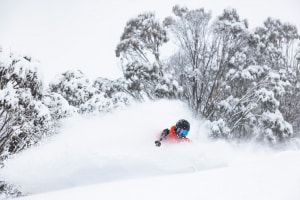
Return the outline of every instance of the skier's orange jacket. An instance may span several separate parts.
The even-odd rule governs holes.
[[[175,127],[175,125],[173,126],[169,129],[165,129],[161,135],[160,138],[160,140],[165,140],[169,142],[191,142],[189,138],[185,137],[180,138],[180,136],[179,138],[175,132],[176,125]]]

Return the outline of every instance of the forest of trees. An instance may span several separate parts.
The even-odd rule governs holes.
[[[176,99],[186,102],[197,117],[207,120],[211,131],[209,136],[213,139],[240,140],[255,140],[264,144],[270,144],[274,145],[287,142],[300,135],[300,105],[298,100],[300,95],[300,39],[296,26],[271,18],[266,19],[261,27],[250,30],[246,19],[241,19],[235,9],[225,9],[221,15],[213,19],[212,14],[203,8],[197,9],[190,9],[178,6],[173,6],[173,15],[159,21],[153,12],[145,12],[128,21],[116,47],[115,54],[121,65],[124,77],[114,80],[99,77],[91,82],[80,70],[70,70],[58,76],[48,85],[43,85],[38,68],[39,63],[28,57],[0,51],[0,157],[2,161],[10,155],[18,152],[40,141],[44,137],[57,133],[64,118],[76,115],[90,115],[108,112],[127,106],[136,101],[167,99]],[[166,58],[161,57],[161,47],[169,44],[175,44],[176,53]]]
[[[256,140],[263,143],[276,144],[287,141],[299,135],[299,115],[297,111],[300,107],[298,103],[299,87],[300,48],[299,37],[296,27],[288,23],[284,23],[277,19],[267,18],[262,26],[250,31],[247,19],[241,19],[235,9],[225,9],[222,14],[213,20],[210,12],[206,12],[203,8],[191,10],[185,7],[173,6],[173,15],[164,19],[161,23],[155,18],[155,14],[150,12],[141,14],[127,23],[116,50],[116,55],[121,61],[124,76],[129,85],[128,89],[132,93],[142,90],[150,99],[167,98],[176,98],[188,103],[195,115],[210,120],[211,138],[223,138],[229,140]],[[161,61],[159,48],[167,42],[172,42],[176,45],[177,53]]]

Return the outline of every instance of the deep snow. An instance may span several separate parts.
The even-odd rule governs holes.
[[[4,167],[0,172],[0,178],[19,186],[21,191],[30,195],[24,198],[33,200],[40,199],[112,199],[164,199],[220,199],[227,200],[244,199],[300,200],[300,150],[275,151],[252,144],[229,144],[223,141],[212,141],[208,139],[204,121],[193,117],[185,104],[175,101],[162,100],[155,102],[146,102],[107,114],[91,117],[76,117],[66,120],[60,134],[48,138],[40,145],[27,150],[6,162]],[[162,129],[170,127],[180,118],[185,118],[191,122],[191,130],[189,136],[193,142],[189,144],[162,144],[160,148],[154,146],[154,141]]]

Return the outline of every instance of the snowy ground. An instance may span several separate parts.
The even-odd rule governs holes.
[[[184,104],[176,101],[159,101],[137,104],[127,109],[100,116],[88,118],[77,117],[67,120],[61,133],[48,139],[42,144],[26,151],[7,161],[4,168],[0,172],[0,178],[18,185],[21,191],[30,195],[19,199],[35,200],[60,199],[127,199],[206,199],[239,200],[243,199],[262,200],[300,200],[300,150],[294,149],[278,152],[251,144],[245,145],[230,145],[225,142],[213,142],[208,139],[203,121],[195,119]],[[191,123],[191,130],[189,136],[192,140],[193,144],[164,144],[159,148],[154,146],[154,141],[161,130],[172,125],[180,118],[188,119]]]

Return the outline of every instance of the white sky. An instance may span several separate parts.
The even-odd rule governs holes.
[[[221,13],[224,8],[231,7],[236,8],[239,14],[242,19],[247,18],[251,28],[261,25],[264,20],[269,16],[280,19],[284,22],[289,22],[296,25],[300,31],[300,0],[294,0],[191,0],[111,0],[107,1],[101,0],[0,0],[0,44],[4,50],[19,53],[31,55],[41,62],[42,72],[46,80],[52,79],[54,75],[61,73],[69,69],[80,69],[91,78],[101,77],[116,78],[120,76],[121,72],[117,66],[117,61],[114,51],[127,21],[138,14],[147,11],[155,11],[160,20],[171,14],[171,10],[174,5],[186,6],[191,9],[204,7],[207,10],[211,10],[214,16]]]

